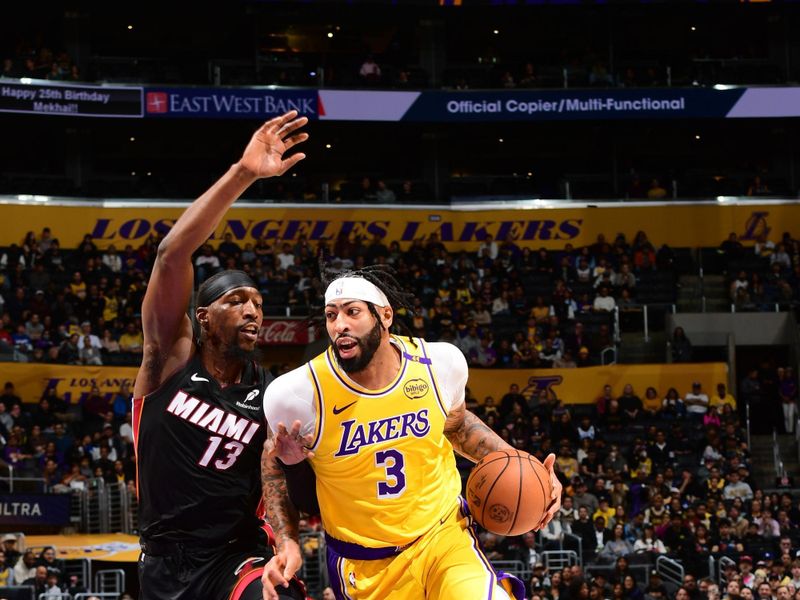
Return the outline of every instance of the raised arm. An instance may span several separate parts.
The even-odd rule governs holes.
[[[136,381],[134,393],[137,398],[151,392],[161,384],[164,377],[185,363],[191,356],[193,345],[191,321],[186,313],[193,285],[192,255],[213,233],[234,201],[257,179],[281,175],[306,156],[300,152],[284,159],[284,153],[309,137],[304,133],[293,133],[307,122],[306,117],[298,118],[295,110],[267,122],[255,132],[240,159],[182,214],[160,245],[142,306],[142,318],[144,333],[144,353],[142,367]]]

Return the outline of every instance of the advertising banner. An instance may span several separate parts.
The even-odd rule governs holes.
[[[681,397],[692,390],[692,382],[700,381],[704,391],[709,395],[715,391],[718,383],[728,383],[728,366],[724,363],[683,363],[675,364],[615,365],[569,369],[471,369],[467,385],[480,404],[490,395],[498,404],[502,396],[508,392],[511,384],[518,384],[521,393],[529,400],[535,393],[552,392],[566,404],[593,404],[601,394],[605,385],[612,385],[614,397],[621,396],[625,385],[631,383],[636,395],[643,398],[648,387],[654,387],[662,400],[669,388],[675,387]]]
[[[681,396],[690,391],[693,381],[700,381],[707,393],[714,392],[718,383],[727,383],[727,365],[723,363],[683,363],[679,364],[616,365],[568,369],[471,369],[468,384],[474,396],[482,403],[487,395],[499,400],[508,391],[511,384],[516,383],[527,398],[537,391],[551,390],[566,403],[591,403],[597,398],[606,384],[612,385],[616,396],[621,395],[624,384],[631,383],[640,398],[648,386],[655,387],[662,398],[670,387],[675,387]],[[14,381],[18,395],[27,403],[37,402],[47,386],[55,386],[68,403],[77,403],[87,395],[92,385],[98,385],[102,393],[114,395],[123,381],[132,386],[137,370],[133,367],[99,367],[10,363],[0,363],[0,381]],[[288,340],[290,334],[280,333],[270,337],[280,339],[270,345],[295,343],[300,344],[301,334],[293,342],[279,341],[285,335]],[[279,323],[304,323],[299,321],[272,321]]]
[[[384,92],[356,90],[319,90],[320,120],[355,121],[474,122],[634,119],[800,117],[800,87],[754,88],[719,86],[715,88],[688,88],[594,89],[447,91],[434,90],[419,92],[394,91]]]
[[[25,113],[85,117],[142,118],[142,87],[123,87],[101,85],[69,84],[32,79],[30,83],[14,80],[0,80],[0,112]]]
[[[297,110],[300,115],[313,119],[317,119],[317,91],[313,89],[277,89],[273,87],[253,88],[217,88],[171,87],[169,88],[147,88],[145,95],[145,111],[147,117],[164,118],[235,118],[265,120],[292,110]]]
[[[264,319],[258,338],[259,345],[305,345],[314,340],[313,331],[307,319]]]
[[[109,86],[22,79],[0,81],[0,112],[124,118],[228,118],[263,120],[293,109],[310,119],[369,122],[475,122],[634,119],[712,118],[783,118],[800,116],[800,87],[767,87],[753,88],[728,86],[675,88],[626,88],[588,89],[420,91],[336,90],[309,88],[278,88],[274,86],[243,87]]]
[[[800,223],[800,202],[743,201],[679,203],[611,203],[590,205],[560,201],[530,201],[514,209],[489,204],[467,209],[444,207],[418,208],[312,205],[260,205],[234,204],[209,241],[216,245],[228,232],[241,245],[263,238],[272,243],[295,242],[302,236],[313,242],[334,240],[340,235],[369,241],[376,235],[385,237],[386,243],[397,240],[404,249],[414,240],[425,241],[436,235],[449,251],[474,251],[489,234],[496,240],[510,239],[520,247],[562,249],[568,243],[578,247],[593,244],[601,233],[611,240],[619,233],[624,233],[630,241],[642,228],[656,246],[666,243],[673,247],[717,246],[734,231],[744,244],[753,243],[761,232],[776,242],[788,223]],[[5,203],[0,196],[4,218],[0,222],[0,247],[21,242],[27,230],[38,232],[48,226],[64,248],[76,248],[86,233],[100,249],[113,244],[119,251],[129,244],[136,248],[152,234],[166,234],[188,204],[104,206],[96,201],[60,205],[56,202],[19,203],[10,197]]]
[[[37,403],[45,390],[52,387],[56,388],[59,395],[69,404],[78,404],[89,395],[92,386],[97,385],[101,393],[110,399],[117,393],[123,383],[127,383],[132,391],[138,367],[128,367],[78,366],[66,365],[20,363],[0,363],[0,380],[13,382],[18,396],[26,403]]]
[[[8,530],[12,527],[28,525],[65,525],[69,523],[70,516],[69,511],[70,496],[57,494],[0,494],[0,526]]]
[[[138,536],[117,533],[111,534],[55,535],[25,535],[26,546],[35,550],[50,546],[56,548],[57,558],[62,560],[83,559],[88,559],[92,561],[137,562],[141,552]]]

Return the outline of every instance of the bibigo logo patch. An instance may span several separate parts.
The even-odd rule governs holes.
[[[429,392],[429,384],[421,379],[412,379],[405,384],[403,388],[404,394],[410,399],[418,399],[423,397]]]

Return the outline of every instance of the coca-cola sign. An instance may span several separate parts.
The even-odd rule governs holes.
[[[259,333],[258,342],[262,345],[306,345],[313,340],[310,330],[309,322],[305,319],[264,319]]]

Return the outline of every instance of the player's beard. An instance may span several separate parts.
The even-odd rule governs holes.
[[[258,359],[260,354],[257,344],[251,348],[243,347],[239,338],[239,331],[238,329],[233,332],[231,337],[225,347],[223,352],[225,359],[234,362],[244,363]]]
[[[356,341],[360,351],[355,357],[347,359],[341,358],[338,348],[334,343],[333,347],[337,362],[341,369],[346,373],[350,374],[359,372],[366,368],[372,359],[379,347],[381,342],[382,327],[380,322],[376,319],[375,325],[364,338],[358,338],[354,336],[344,336]]]

